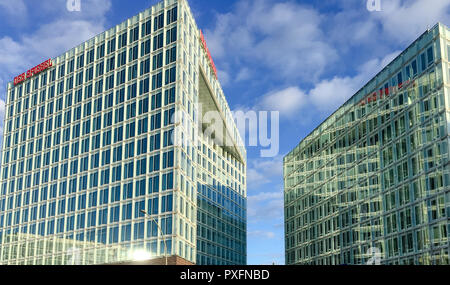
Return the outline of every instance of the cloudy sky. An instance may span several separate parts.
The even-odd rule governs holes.
[[[248,264],[284,264],[282,157],[298,144],[302,139],[428,28],[439,22],[450,26],[450,0],[380,0],[382,10],[370,12],[367,8],[367,0],[296,0],[229,0],[225,1],[189,0],[191,7],[200,28],[204,30],[206,39],[219,72],[219,78],[232,110],[264,110],[280,112],[280,154],[272,158],[260,158],[260,147],[248,147]],[[0,108],[2,128],[6,84],[17,75],[49,58],[54,57],[151,6],[159,1],[127,0],[81,0],[82,12],[69,12],[66,8],[66,0],[0,0]]]

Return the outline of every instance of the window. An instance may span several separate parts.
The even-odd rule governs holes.
[[[148,20],[148,21],[142,24],[142,28],[141,31],[142,37],[144,37],[150,34],[151,32],[151,20]]]
[[[130,30],[130,38],[129,43],[132,43],[138,40],[139,38],[139,28],[138,26]]]
[[[150,58],[149,58],[145,60],[140,63],[140,75],[146,74],[150,72]]]
[[[173,167],[174,163],[174,152],[172,151],[170,151],[163,154],[163,169]]]
[[[134,65],[129,67],[128,70],[128,79],[129,81],[136,78],[137,76],[137,63]]]
[[[114,148],[113,153],[113,162],[121,161],[122,159],[122,146],[117,146],[119,147]]]
[[[95,95],[97,95],[103,92],[103,79],[98,80],[95,84]]]
[[[162,191],[164,191],[168,190],[173,189],[173,172],[168,172],[170,173],[164,174],[162,176]],[[171,211],[171,206],[170,204],[170,210],[168,211]]]
[[[125,88],[123,88],[117,91],[116,92],[116,105],[123,103],[125,99]]]
[[[157,74],[152,76],[152,90],[154,90],[162,87],[162,72],[161,72]]]
[[[135,122],[133,122],[128,124],[127,123],[126,130],[126,139],[130,138],[135,137]]]
[[[415,59],[411,64],[412,69],[413,71],[413,75],[417,75],[418,70],[417,69],[417,62]]]
[[[145,118],[138,121],[138,135],[140,135],[146,133],[147,133],[148,129],[148,120],[149,119]]]
[[[176,68],[175,66],[165,71],[165,83],[166,85],[171,83],[175,82],[176,78]]]
[[[93,66],[92,66],[86,70],[85,77],[85,82],[87,82],[93,79]]]
[[[134,226],[134,240],[144,239],[144,222],[140,222],[142,223],[136,223]],[[135,217],[138,217],[143,214],[137,209],[143,209],[144,205],[144,201],[140,202],[136,202],[136,210],[137,216]],[[143,204],[139,206],[138,205],[138,204]]]
[[[137,156],[140,156],[142,154],[146,154],[147,152],[147,138],[143,138],[143,139],[137,141]]]
[[[164,101],[165,105],[167,105],[171,104],[175,102],[175,87],[172,88],[168,90],[165,90],[165,96]]]
[[[159,150],[160,148],[161,139],[161,135],[160,134],[156,134],[150,137],[150,144],[149,151],[151,152],[155,150]]]
[[[149,109],[149,98],[147,98],[149,97],[145,98],[139,101],[139,115],[141,115],[145,113],[148,113]]]
[[[69,61],[68,64],[68,68],[67,73],[69,74],[73,72],[74,70],[74,59],[73,59]],[[46,84],[41,84],[41,87],[45,85]]]
[[[135,46],[129,49],[129,62],[130,62],[137,59],[138,57],[138,45],[135,45]]]
[[[166,44],[169,44],[176,41],[177,39],[177,27],[175,27],[169,30],[167,30],[166,35]]]
[[[97,59],[100,59],[104,57],[105,53],[105,45],[103,42],[103,44],[97,47]]]
[[[160,169],[160,156],[158,153],[157,155],[151,156],[149,159],[149,172],[159,171]]]
[[[104,63],[103,61],[99,63],[96,66],[96,77],[102,76],[104,73]]]
[[[149,92],[150,85],[149,82],[149,78],[146,78],[140,81],[140,91],[139,93],[140,95],[145,94]]]
[[[121,66],[126,64],[126,50],[125,50],[119,54],[118,57],[117,67],[121,67]]]
[[[164,111],[164,126],[166,126],[170,124],[173,124],[175,120],[174,116],[175,112],[175,108],[172,108],[169,110]]]
[[[420,55],[421,67],[421,72],[423,72],[426,68],[427,65],[426,60],[425,53],[424,53]]]
[[[83,54],[79,56],[77,58],[77,69],[84,67],[84,54]]]
[[[159,176],[154,176],[156,177],[149,178],[148,193],[148,194],[157,193],[159,192]],[[149,208],[149,213],[151,212]]]
[[[142,159],[137,161],[136,164],[136,176],[138,176],[146,174],[146,171],[147,159],[145,158]],[[145,194],[145,191],[144,192]]]
[[[106,91],[113,88],[114,86],[114,74],[112,74],[106,78],[105,91]]]
[[[113,56],[107,59],[106,73],[107,72],[114,70],[115,66],[115,57]]]
[[[173,194],[165,196],[162,197],[161,206],[161,213],[170,212],[172,211],[173,207]]]
[[[83,71],[81,71],[77,73],[76,78],[76,84],[75,82],[76,86],[82,85],[81,84],[83,83]]]
[[[131,118],[134,118],[136,115],[136,102],[132,103],[127,105],[127,117],[126,115],[127,120]]]
[[[119,108],[114,110],[115,112],[115,122],[116,124],[123,121],[124,119],[124,108],[123,106]]]
[[[170,131],[166,131],[164,132],[163,141],[163,147],[172,146],[173,144],[173,136],[174,130],[168,130]]]
[[[126,75],[125,69],[122,70],[117,72],[116,86],[118,86],[125,83],[125,73]]]
[[[132,217],[132,203],[129,203],[122,206],[122,221],[130,220]]]
[[[115,51],[116,45],[116,39],[114,38],[108,41],[107,50],[107,54],[110,54]]]
[[[91,49],[91,50],[87,52],[86,57],[86,63],[87,65],[93,62],[94,60],[94,49]]]
[[[154,20],[154,31],[156,31],[162,28],[163,28],[164,24],[164,13],[160,14],[160,15],[155,17]]]
[[[153,38],[153,51],[155,51],[163,47],[163,35],[164,37],[163,33],[162,33],[158,35]]]
[[[128,85],[127,100],[129,100],[135,98],[137,95],[137,84],[135,83],[133,84],[129,86]]]
[[[176,7],[168,11],[167,12],[167,25],[168,25],[176,21],[177,21],[178,11],[177,7]]]
[[[161,127],[161,113],[157,113],[157,114],[151,116],[151,131],[162,128]]]
[[[158,54],[153,56],[153,69],[151,70],[155,70],[161,68],[163,64],[163,54],[162,52]]]
[[[166,65],[171,63],[175,61],[176,61],[176,47],[173,47],[173,48],[166,50]]]
[[[141,56],[143,56],[149,54],[151,51],[151,39],[150,39],[146,40],[147,41],[141,43]]]
[[[120,35],[119,34],[118,41],[118,49],[120,49],[125,46],[127,45],[127,32],[124,33]]]
[[[432,46],[427,49],[427,50],[428,66],[432,65],[434,62],[434,57],[433,48]]]

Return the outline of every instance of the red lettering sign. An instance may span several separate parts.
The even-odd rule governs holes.
[[[213,60],[207,45],[206,42],[206,41],[202,32],[202,30],[200,30],[200,37],[201,41],[209,59],[211,67],[215,75],[216,79],[218,78],[217,74],[217,70],[216,68]]]
[[[363,106],[368,103],[375,102],[379,99],[383,99],[383,97],[389,97],[391,93],[394,94],[401,90],[404,86],[408,86],[411,82],[409,79],[408,81],[402,82],[397,85],[399,86],[395,86],[386,88],[382,88],[378,91],[375,91],[374,93],[367,95],[360,101],[359,106]],[[414,80],[411,84],[413,88],[415,85],[415,81]]]
[[[20,84],[20,83],[45,70],[51,67],[52,65],[52,61],[53,60],[49,59],[44,62],[31,69],[24,73],[14,78],[14,85]]]

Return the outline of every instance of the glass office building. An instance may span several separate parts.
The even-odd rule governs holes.
[[[165,0],[51,60],[51,66],[29,78],[8,84],[0,185],[0,264],[39,265],[74,264],[105,264],[131,261],[144,252],[148,257],[177,256],[195,264],[246,264],[246,152],[217,77],[215,68],[202,34],[198,28],[186,0]],[[211,110],[220,115],[223,131],[231,144],[219,144],[216,135],[204,131],[211,126],[199,119]],[[143,209],[151,216],[143,215]]]
[[[421,36],[307,137],[284,158],[285,212],[285,240],[286,264],[313,264],[317,265],[362,264],[372,263],[379,258],[381,264],[449,264],[450,176],[449,156],[450,106],[450,30],[439,23]]]

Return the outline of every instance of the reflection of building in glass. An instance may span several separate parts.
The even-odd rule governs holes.
[[[107,260],[109,263],[124,259],[128,260],[133,258],[133,252],[129,248],[118,245],[113,245],[107,248],[103,243],[79,241],[75,239],[70,235],[62,235],[44,238],[40,235],[21,233],[4,236],[4,243],[12,245],[10,255],[17,256],[17,260],[22,260],[18,265],[26,264],[25,260],[27,257],[40,256],[44,256],[45,264],[52,264],[53,257],[55,258],[55,264],[80,265],[78,264],[98,264]]]
[[[0,264],[100,264],[129,262],[135,252],[143,252],[158,259],[165,255],[164,239],[155,222],[140,211],[145,209],[161,226],[168,247],[167,254],[175,259],[200,264],[246,264],[246,152],[217,77],[215,68],[202,34],[197,27],[187,2],[183,0],[165,0],[56,58],[42,68],[33,69],[34,75],[8,84],[0,190]],[[218,111],[227,141],[226,147],[218,143],[218,130],[211,135],[201,132],[210,126],[196,119],[208,111]],[[67,253],[77,253],[75,259]]]
[[[437,25],[432,29],[426,32],[355,95],[300,143],[284,160],[286,264],[364,264],[373,258],[374,249],[381,251],[381,264],[449,264],[450,179],[449,174],[448,129],[450,101],[449,77],[450,31],[442,25]]]

